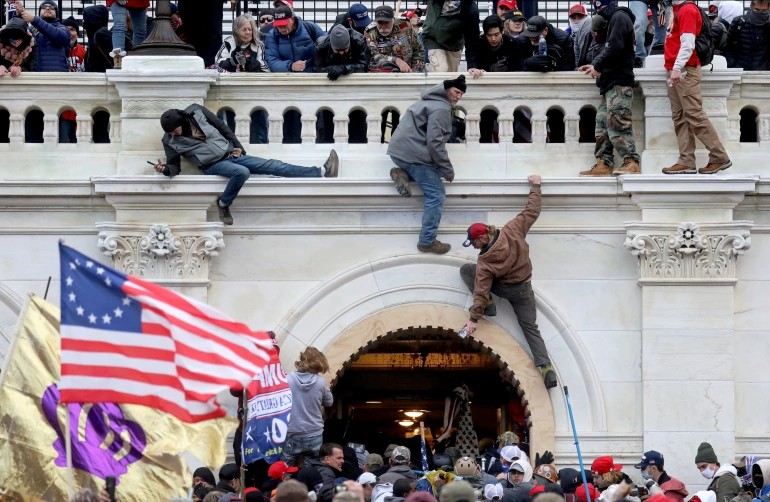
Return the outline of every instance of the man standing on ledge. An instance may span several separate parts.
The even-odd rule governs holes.
[[[424,193],[424,211],[422,219],[422,226],[417,246],[418,251],[440,254],[448,252],[451,246],[436,239],[441,218],[445,194],[442,178],[449,182],[454,181],[454,170],[446,148],[452,128],[452,110],[465,93],[467,88],[464,74],[453,80],[448,80],[423,92],[420,99],[408,108],[391,139],[387,152],[397,167],[391,169],[390,174],[399,193],[405,197],[412,197],[408,181],[416,181]]]
[[[247,155],[242,145],[228,126],[214,115],[211,111],[200,105],[192,104],[184,110],[170,109],[163,113],[160,120],[162,128],[166,132],[162,139],[167,160],[164,164],[159,159],[155,167],[156,171],[172,178],[181,172],[180,155],[185,157],[197,166],[207,175],[218,175],[229,179],[224,191],[216,201],[220,220],[226,225],[233,225],[233,220],[229,208],[250,175],[255,174],[288,177],[338,177],[339,160],[336,153],[333,149],[322,167],[305,167],[288,164],[277,160],[260,158]]]
[[[703,109],[700,83],[702,74],[701,63],[695,51],[695,42],[702,28],[702,19],[700,10],[695,3],[682,0],[674,0],[672,29],[666,36],[664,48],[664,64],[669,73],[669,82],[668,93],[679,150],[679,158],[675,164],[662,170],[663,174],[696,174],[695,162],[696,136],[709,151],[708,164],[696,172],[703,174],[713,174],[730,167],[732,163],[713,126]]]
[[[509,301],[516,315],[520,326],[532,352],[535,364],[540,370],[547,389],[557,386],[557,379],[546,350],[545,344],[537,326],[535,298],[531,285],[532,265],[529,255],[529,248],[525,238],[527,233],[539,216],[541,209],[541,176],[532,174],[528,177],[531,187],[527,204],[522,212],[500,229],[483,223],[474,223],[468,229],[464,247],[472,246],[480,250],[476,265],[467,263],[460,268],[460,276],[473,294],[473,304],[470,310],[470,317],[465,325],[468,335],[473,334],[481,316],[496,316],[496,306],[491,295],[493,293]]]

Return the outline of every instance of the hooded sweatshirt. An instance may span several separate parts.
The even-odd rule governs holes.
[[[737,471],[734,466],[727,464],[719,467],[715,474],[713,479],[708,488],[708,490],[715,492],[716,496],[717,502],[727,502],[731,500],[741,491],[741,485],[737,477]]]
[[[392,137],[388,148],[387,154],[403,162],[431,166],[435,166],[443,177],[454,176],[454,170],[447,151],[446,146],[450,136],[452,123],[452,108],[443,85],[439,84],[423,92],[420,99],[408,108]]]
[[[720,19],[726,21],[729,25],[733,19],[744,14],[744,7],[743,2],[737,1],[722,1],[718,3],[718,15]]]
[[[605,47],[592,61],[595,70],[602,73],[596,81],[602,95],[615,86],[633,86],[634,82],[635,39],[634,26],[635,16],[628,8],[618,7],[616,3],[612,3],[597,15],[604,17],[608,22]]]
[[[322,375],[311,373],[295,372],[289,373],[288,380],[292,395],[292,406],[291,417],[288,427],[288,433],[298,437],[311,437],[320,435],[323,431],[322,407],[332,406],[333,397]]]
[[[752,478],[754,482],[754,486],[760,489],[759,497],[755,498],[754,501],[759,501],[761,497],[766,497],[770,496],[770,459],[763,459],[756,462],[752,467]],[[761,489],[758,480],[760,472],[761,474],[762,481]]]

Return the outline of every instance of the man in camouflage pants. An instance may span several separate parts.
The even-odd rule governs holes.
[[[596,78],[602,98],[596,117],[596,140],[595,153],[596,163],[590,169],[580,172],[580,176],[607,176],[640,173],[640,158],[636,150],[633,136],[631,107],[633,98],[635,45],[634,40],[634,16],[628,8],[618,7],[617,0],[594,0],[598,15],[608,20],[606,39],[606,43],[603,49],[594,59],[592,65],[581,66],[579,70]],[[618,151],[624,163],[618,168],[614,168],[614,150]]]

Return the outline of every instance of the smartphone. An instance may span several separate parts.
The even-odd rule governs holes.
[[[158,165],[156,164],[158,163],[147,160],[146,162],[151,165],[154,166]]]
[[[110,502],[116,502],[115,492],[116,484],[116,480],[114,476],[107,476],[105,479],[106,488],[109,498]]]

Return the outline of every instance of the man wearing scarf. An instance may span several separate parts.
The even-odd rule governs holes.
[[[728,32],[727,39],[723,53],[728,63],[728,67],[735,68],[741,68],[745,71],[765,71],[770,70],[770,1],[764,0],[752,0],[750,8],[745,15],[739,16],[733,19]]]

